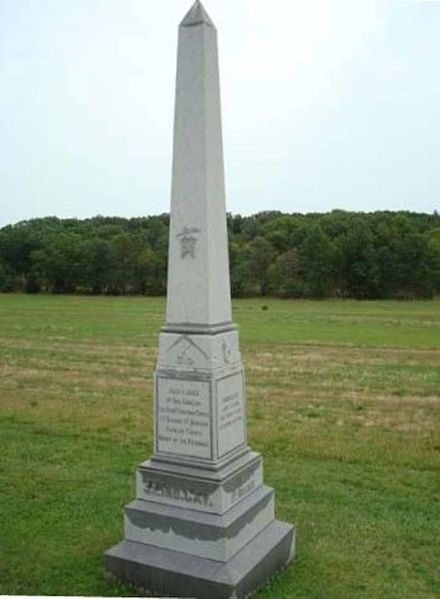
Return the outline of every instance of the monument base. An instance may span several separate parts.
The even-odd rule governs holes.
[[[141,543],[126,540],[108,550],[104,556],[105,571],[108,578],[123,580],[133,585],[139,593],[152,593],[160,596],[205,599],[238,599],[247,597],[254,592],[272,576],[289,564],[294,554],[295,529],[291,525],[274,520],[259,533],[227,562],[209,559]]]
[[[107,551],[104,556],[105,570],[109,577],[125,580],[141,591],[163,596],[222,599],[247,597],[269,578],[288,564],[294,556],[294,527],[274,519],[274,491],[263,483],[263,467],[261,455],[248,450],[238,452],[233,462],[227,462],[215,469],[205,469],[187,464],[163,462],[154,457],[140,465],[137,472],[136,499],[125,506],[125,540]]]

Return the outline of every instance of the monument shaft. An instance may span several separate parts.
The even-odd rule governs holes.
[[[214,26],[205,22],[199,25],[181,23],[179,30],[178,60],[176,90],[172,190],[167,303],[167,322],[170,326],[183,323],[187,326],[193,324],[217,325],[231,322],[231,313],[225,208],[224,179],[217,44],[217,34]]]
[[[108,575],[129,581],[137,587],[160,595],[217,599],[246,597],[262,584],[266,578],[284,567],[293,557],[294,528],[274,519],[274,491],[264,485],[261,455],[251,451],[246,442],[245,387],[237,328],[232,323],[230,293],[216,28],[197,0],[179,27],[178,65],[177,71],[166,323],[159,336],[159,352],[155,376],[155,451],[151,459],[140,465],[137,472],[136,499],[125,507],[125,540],[105,553],[105,568]]]

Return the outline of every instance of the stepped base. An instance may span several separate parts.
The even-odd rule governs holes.
[[[240,599],[248,596],[259,588],[266,580],[286,566],[293,558],[294,552],[295,530],[291,525],[274,520],[227,562],[214,560],[131,541],[124,541],[113,547],[104,554],[105,573],[109,578],[123,580],[135,586],[138,592],[147,592],[166,597],[179,597],[203,599]]]

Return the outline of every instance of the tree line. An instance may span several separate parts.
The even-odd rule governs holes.
[[[388,212],[358,213],[336,210],[325,214],[286,214],[275,211],[262,212],[252,216],[228,215],[229,245],[232,293],[234,297],[271,296],[287,298],[319,298],[332,297],[365,299],[384,298],[431,298],[440,292],[440,215],[404,212]],[[0,228],[0,292],[163,295],[166,291],[169,214],[142,218],[96,217],[83,220],[50,217],[26,221]]]

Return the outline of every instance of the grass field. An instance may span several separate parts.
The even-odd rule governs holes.
[[[297,562],[258,594],[258,599],[291,598],[440,598],[440,302],[321,302],[261,300],[242,300],[234,302],[234,318],[240,327],[242,351],[247,375],[248,429],[250,446],[264,454],[266,483],[276,488],[277,517],[298,525]],[[163,299],[62,297],[2,295],[0,303],[0,594],[131,595],[129,587],[109,585],[102,577],[102,553],[122,538],[122,507],[134,497],[134,468],[152,452],[152,380],[158,332],[164,317]]]

